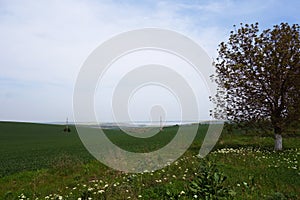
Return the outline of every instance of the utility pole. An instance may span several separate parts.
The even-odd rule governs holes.
[[[64,132],[71,132],[71,131],[68,125],[68,118],[67,116],[66,122],[65,129],[64,127]]]
[[[160,116],[160,131],[163,131],[163,125],[162,120],[162,116]]]

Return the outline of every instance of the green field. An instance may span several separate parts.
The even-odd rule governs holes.
[[[211,163],[216,164],[217,169],[228,178],[221,184],[223,188],[228,189],[230,194],[224,199],[300,199],[300,173],[299,169],[300,147],[300,138],[298,133],[283,139],[284,151],[280,152],[273,152],[273,138],[267,135],[259,136],[255,133],[243,134],[238,131],[231,133],[223,133],[213,151],[204,160],[197,157],[202,141],[208,126],[200,125],[194,142],[186,153],[176,162],[158,171],[139,174],[128,174],[116,171],[105,166],[93,158],[82,145],[75,128],[71,126],[71,133],[63,133],[64,126],[54,125],[8,122],[0,122],[0,199],[90,199],[199,199],[200,195],[191,191],[191,183],[197,179],[199,172],[199,166],[205,165],[207,167]],[[106,134],[114,143],[127,150],[134,152],[148,152],[158,149],[168,143],[175,136],[178,126],[165,128],[163,132],[147,139],[134,139],[127,136],[120,130],[107,130]]]

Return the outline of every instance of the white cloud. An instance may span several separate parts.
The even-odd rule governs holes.
[[[1,85],[0,96],[0,111],[0,120],[27,120],[37,121],[41,120],[52,121],[58,121],[64,119],[66,115],[72,115],[72,89],[78,73],[82,64],[92,50],[104,41],[119,33],[133,29],[148,27],[156,27],[174,30],[187,35],[203,46],[211,57],[216,57],[217,45],[226,38],[232,25],[241,22],[253,22],[262,20],[264,24],[278,21],[276,14],[284,16],[284,20],[295,19],[295,8],[290,13],[285,8],[281,13],[275,10],[283,5],[272,1],[255,1],[251,2],[241,1],[209,1],[205,2],[193,1],[188,2],[182,1],[143,1],[132,3],[121,1],[84,1],[80,0],[54,1],[36,1],[32,0],[24,1],[5,0],[0,2],[0,36],[1,40],[0,51],[1,69],[0,80]],[[289,9],[296,7],[290,5]],[[298,5],[297,1],[291,1]]]

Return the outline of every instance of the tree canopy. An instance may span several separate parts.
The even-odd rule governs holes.
[[[260,32],[259,30],[258,23],[241,25],[239,29],[231,32],[228,42],[223,42],[219,45],[218,56],[215,61],[216,73],[213,78],[219,86],[217,94],[212,100],[217,104],[213,114],[217,118],[223,115],[227,115],[226,119],[233,122],[242,123],[250,123],[258,125],[263,122],[264,125],[269,124],[269,128],[272,128],[276,134],[282,134],[285,129],[292,123],[299,122],[300,116],[300,64],[299,60],[300,56],[300,47],[299,24],[290,25],[286,23],[282,23],[273,27],[273,29],[267,29]]]

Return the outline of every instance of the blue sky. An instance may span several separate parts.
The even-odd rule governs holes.
[[[134,1],[98,1],[94,0],[38,1],[30,0],[26,1],[0,0],[0,36],[1,40],[0,51],[0,120],[34,121],[41,122],[64,121],[67,115],[72,121],[72,99],[74,84],[81,66],[90,53],[101,43],[119,33],[139,28],[154,27],[169,29],[185,34],[191,38],[204,48],[211,58],[218,56],[216,50],[219,43],[227,40],[230,31],[234,24],[259,22],[261,29],[269,28],[281,22],[299,23],[299,17],[300,2],[296,0],[284,1],[274,0],[234,1],[236,0],[212,1],[195,0],[189,1],[152,1],[148,0]],[[111,117],[108,112],[106,117],[101,120],[105,121],[111,121]],[[206,113],[198,117],[202,119],[209,118]],[[175,119],[177,114],[173,115],[168,119]],[[146,120],[142,116],[140,120]]]

